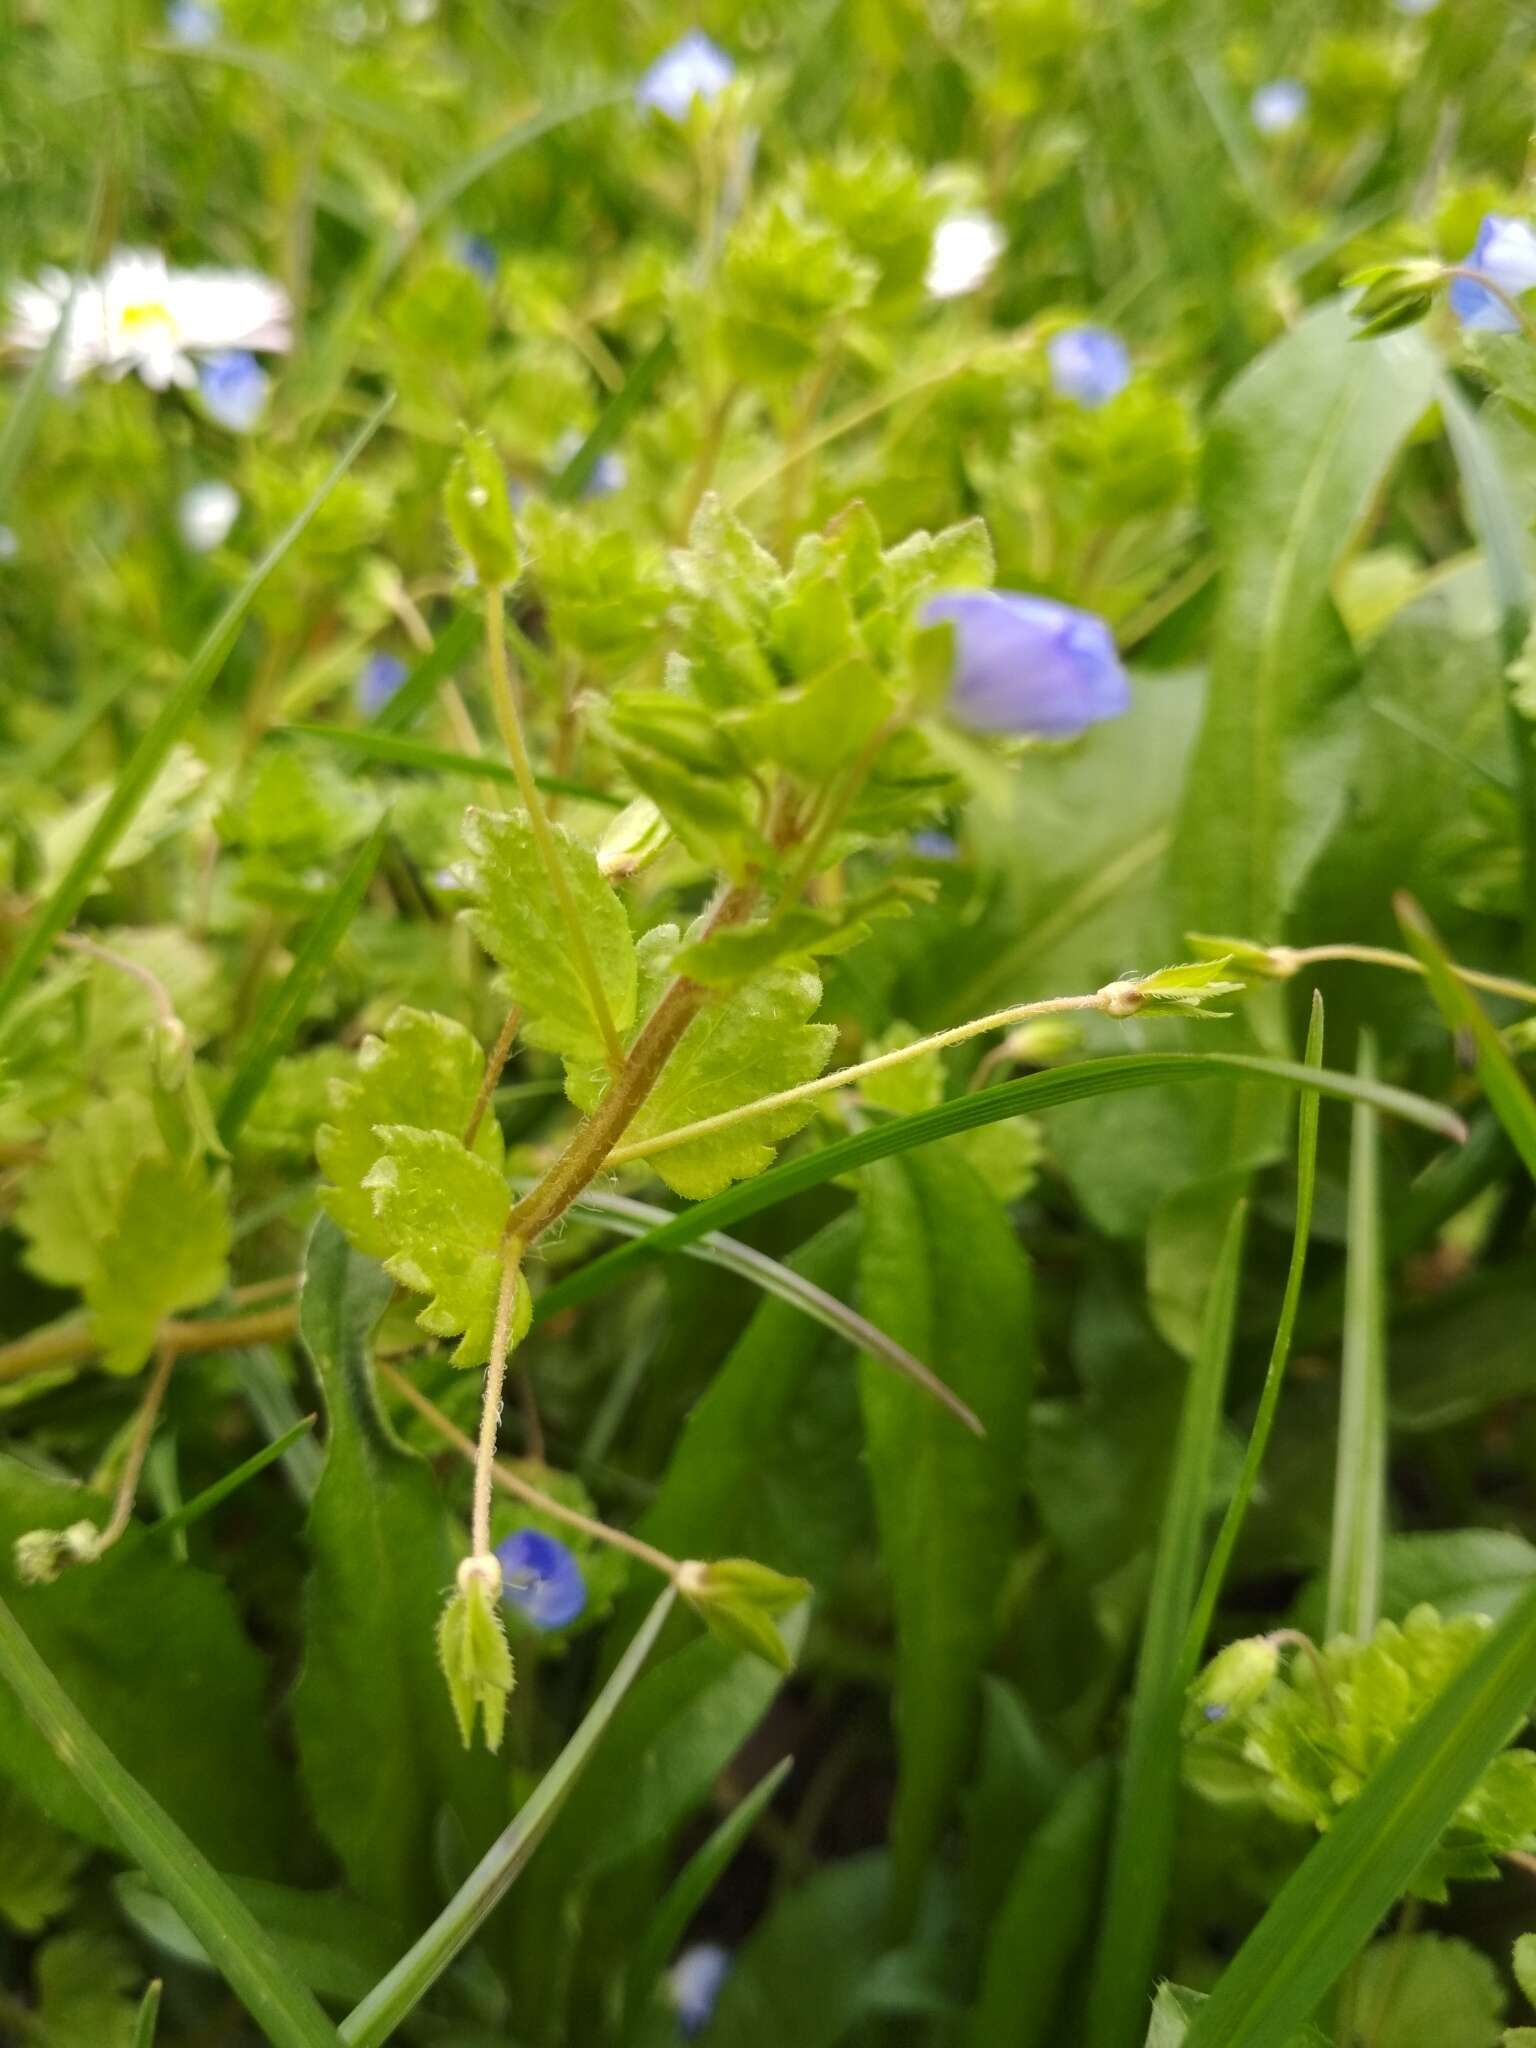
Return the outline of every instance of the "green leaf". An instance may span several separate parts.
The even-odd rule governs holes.
[[[1191,2027],[1188,2048],[1278,2048],[1319,2004],[1437,1843],[1449,1822],[1521,1723],[1536,1692],[1536,1586],[1524,1592],[1480,1649],[1413,1725],[1291,1877],[1224,1973]]]
[[[1387,1483],[1386,1344],[1378,1115],[1372,1107],[1359,1102],[1352,1111],[1342,1364],[1325,1634],[1344,1633],[1364,1642],[1374,1629],[1380,1612],[1381,1555],[1387,1527]],[[1367,1032],[1362,1035],[1357,1069],[1363,1079],[1375,1078],[1375,1043]]]
[[[392,1247],[383,1262],[387,1272],[404,1286],[433,1297],[417,1317],[418,1326],[435,1337],[460,1339],[452,1357],[458,1366],[480,1365],[489,1356],[505,1258],[502,1239],[511,1199],[500,1171],[467,1149],[455,1133],[384,1124],[376,1132],[383,1151],[361,1185],[372,1196],[378,1232]],[[526,1280],[518,1273],[510,1338],[514,1346],[528,1330],[532,1307]]]
[[[311,1415],[299,1419],[274,1439],[211,1485],[169,1513],[161,1516],[152,1526],[152,1533],[159,1538],[166,1538],[176,1534],[205,1515],[271,1464],[284,1457],[313,1429],[316,1418]]]
[[[261,1928],[194,1844],[118,1760],[50,1670],[7,1605],[0,1600],[0,1676],[31,1724],[42,1753],[52,1759],[65,1744],[72,1760],[67,1776],[77,1799],[93,1807],[92,1834],[106,1829],[173,1901],[274,2048],[336,2048],[336,2034],[313,1999],[291,1982]],[[162,1615],[144,1619],[137,1636],[156,1666],[163,1668],[168,1650]],[[188,1720],[157,1720],[156,1734],[162,1753],[164,1727],[178,1725],[183,1742],[197,1736]],[[250,1756],[231,1757],[226,1768],[233,1774],[250,1770]],[[49,1591],[51,1601],[67,1598],[70,1582]],[[8,1739],[1,1751],[9,1761],[17,1756],[17,1745]],[[219,1711],[205,1700],[200,1711],[204,1716]]]
[[[606,1254],[544,1291],[537,1305],[538,1320],[599,1293],[652,1256],[729,1225],[858,1167],[1006,1117],[1036,1113],[1056,1105],[1179,1081],[1199,1083],[1264,1079],[1343,1100],[1370,1099],[1385,1111],[1460,1142],[1466,1129],[1451,1112],[1418,1096],[1378,1083],[1368,1085],[1349,1075],[1251,1055],[1223,1054],[1130,1054],[1082,1062],[952,1098],[929,1110],[885,1122],[802,1156],[692,1208],[632,1244]]]
[[[134,2048],[139,2000],[132,1994],[142,1975],[130,1947],[114,1936],[85,1929],[73,1929],[48,1940],[38,1952],[33,1965],[39,2035],[43,2048]]]
[[[1149,2031],[1146,2038],[1146,2048],[1188,2048],[1191,2039],[1190,2022],[1206,2002],[1202,1995],[1171,1984],[1159,1986]],[[1334,2048],[1317,2026],[1307,2024],[1288,2038],[1284,2048]]]
[[[929,1359],[976,1411],[987,1433],[981,1440],[939,1428],[918,1392],[864,1362],[861,1390],[881,1547],[895,1602],[898,1655],[896,1694],[901,1770],[894,1824],[894,1911],[900,1924],[910,1921],[951,1800],[967,1769],[976,1719],[978,1681],[993,1641],[1004,1578],[1014,1551],[1026,1422],[1035,1368],[1029,1273],[1005,1216],[970,1167],[960,1158],[935,1152],[872,1172],[861,1192],[865,1223],[860,1262],[860,1300],[871,1317]]]
[[[1132,1698],[1103,1912],[1089,2001],[1087,2035],[1088,2048],[1129,2048],[1139,2034],[1167,1903],[1175,1836],[1182,1709],[1192,1668],[1188,1644],[1239,1292],[1246,1204],[1234,1205],[1212,1280],[1198,1354],[1189,1369],[1166,1508],[1157,1548]]]
[[[300,1768],[315,1816],[339,1855],[356,1894],[405,1925],[417,1924],[435,1905],[433,1844],[443,1808],[456,1812],[472,1839],[482,1841],[504,1811],[497,1773],[484,1756],[464,1756],[436,1660],[434,1642],[444,1588],[453,1582],[454,1548],[446,1505],[428,1464],[400,1444],[380,1412],[369,1366],[368,1339],[390,1295],[389,1281],[377,1268],[351,1251],[334,1224],[322,1218],[311,1237],[301,1303],[301,1333],[321,1384],[327,1415],[326,1463],[308,1524],[311,1571],[305,1597],[305,1659],[291,1704]]]
[[[388,833],[388,818],[382,818],[360,848],[324,906],[310,924],[283,981],[272,989],[250,1032],[247,1046],[219,1108],[218,1133],[225,1146],[233,1145],[272,1074],[273,1068],[298,1029],[332,958],[361,905]]]
[[[138,2009],[132,2041],[132,2048],[154,2048],[163,1986],[159,1979],[151,1981],[145,1990]]]
[[[129,828],[172,749],[197,712],[232,649],[244,619],[258,595],[378,428],[393,402],[386,397],[362,427],[316,491],[241,584],[190,658],[186,671],[135,748],[87,838],[32,921],[0,979],[0,1019],[10,1009],[50,951],[59,933],[68,927],[119,840]]]
[[[1526,1934],[1517,1938],[1513,1946],[1512,1965],[1515,1977],[1522,1993],[1531,2004],[1536,2005],[1536,1935]]]
[[[389,1255],[394,1241],[378,1219],[372,1191],[363,1184],[385,1150],[376,1132],[384,1125],[399,1125],[461,1137],[468,1126],[484,1073],[484,1052],[469,1031],[447,1017],[403,1006],[392,1013],[381,1036],[367,1035],[358,1051],[356,1080],[331,1083],[332,1121],[318,1130],[315,1156],[331,1185],[321,1189],[321,1203],[357,1248],[378,1259]],[[502,1133],[494,1115],[481,1118],[473,1149],[476,1158],[499,1170],[503,1153]]]
[[[723,1988],[711,2025],[719,2040],[739,2048],[838,2048],[861,2016],[872,1969],[888,1942],[890,1873],[885,1855],[867,1854],[824,1865],[776,1906],[738,1955]]]
[[[542,863],[531,826],[523,812],[507,815],[470,811],[464,834],[476,867],[476,905],[468,920],[486,949],[502,967],[509,997],[524,1009],[523,1037],[528,1043],[562,1055],[571,1070],[603,1065],[605,1040],[574,959],[561,908]],[[623,1035],[635,1021],[637,988],[635,948],[622,902],[600,872],[593,852],[560,826],[554,830],[570,892],[575,903],[614,1026]]]
[[[668,1586],[660,1596],[565,1748],[447,1905],[408,1952],[347,2017],[339,2031],[348,2048],[380,2048],[483,1925],[525,1867],[578,1785],[645,1665],[671,1609],[674,1591]]]
[[[1409,946],[1424,966],[1431,992],[1450,1030],[1469,1035],[1475,1054],[1477,1073],[1488,1100],[1528,1170],[1536,1178],[1536,1101],[1477,996],[1452,970],[1437,937],[1417,904],[1401,896],[1395,907]]]
[[[1114,1781],[1107,1761],[1096,1759],[1077,1772],[1022,1850],[1005,1896],[989,1930],[982,1977],[966,2048],[1048,2048],[1058,2038],[1052,2027],[1075,1960],[1091,1932],[1098,1903],[1101,1867]]]
[[[1465,1940],[1431,1933],[1398,1935],[1372,1943],[1361,1958],[1349,2001],[1350,2040],[1370,2044],[1370,2048],[1497,2048],[1507,2000],[1494,1963]]]
[[[1364,342],[1355,339],[1347,306],[1337,301],[1311,314],[1234,381],[1213,419],[1205,463],[1204,498],[1222,566],[1222,593],[1205,721],[1194,755],[1174,854],[1187,924],[1205,930],[1278,937],[1281,921],[1343,798],[1341,768],[1348,737],[1337,702],[1353,675],[1353,654],[1329,593],[1332,574],[1364,522],[1391,462],[1432,401],[1438,370],[1436,353],[1417,332]]]
[[[0,1838],[5,1845],[0,1864],[0,1920],[22,1935],[34,1936],[68,1909],[75,1898],[75,1878],[89,1854],[88,1846],[52,1825],[17,1787],[0,1783]]]
[[[170,1312],[202,1303],[223,1289],[231,1230],[224,1181],[199,1157],[174,1159],[165,1147],[148,1097],[123,1094],[94,1105],[80,1123],[60,1125],[50,1135],[47,1156],[26,1178],[16,1220],[28,1241],[27,1262],[43,1279],[81,1289],[108,1371],[135,1373],[150,1355],[160,1322]]]

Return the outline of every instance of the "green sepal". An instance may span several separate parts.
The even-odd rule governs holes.
[[[507,1701],[514,1684],[514,1662],[492,1589],[484,1575],[471,1571],[462,1574],[460,1585],[447,1602],[439,1622],[437,1634],[438,1655],[465,1748],[472,1746],[477,1714],[483,1717],[485,1746],[493,1753],[499,1750],[503,1734]]]
[[[691,1562],[683,1567],[678,1580],[679,1588],[713,1635],[730,1646],[757,1655],[777,1669],[787,1672],[793,1668],[793,1656],[774,1618],[799,1605],[812,1592],[808,1580],[787,1576],[748,1559],[726,1559],[704,1564]]]

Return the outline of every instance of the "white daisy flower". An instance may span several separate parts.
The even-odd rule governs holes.
[[[75,299],[60,365],[62,381],[71,382],[94,368],[117,378],[134,370],[150,388],[190,387],[197,381],[193,357],[234,349],[284,351],[291,343],[290,307],[286,294],[274,283],[255,272],[215,270],[173,271],[159,252],[117,251],[99,280],[83,283]],[[11,344],[33,354],[47,346],[69,297],[69,280],[60,272],[49,272],[38,285],[24,285],[12,295]]]
[[[954,215],[939,224],[933,238],[925,283],[930,297],[945,299],[963,295],[977,289],[989,277],[1005,247],[1005,238],[998,224],[985,213],[969,212]]]
[[[230,484],[221,480],[208,480],[191,486],[182,495],[176,507],[177,526],[184,544],[190,551],[200,554],[209,553],[221,546],[231,530],[239,513],[241,502],[238,494]]]

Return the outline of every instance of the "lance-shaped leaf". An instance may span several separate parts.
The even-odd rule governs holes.
[[[362,1185],[372,1196],[378,1228],[389,1246],[384,1268],[402,1285],[433,1297],[416,1318],[420,1327],[437,1337],[460,1337],[453,1361],[463,1366],[484,1363],[490,1347],[503,1262],[501,1238],[511,1200],[501,1173],[450,1133],[387,1124],[378,1129],[381,1154]],[[526,1333],[532,1309],[526,1283],[519,1275],[512,1330],[514,1344]]]
[[[570,934],[526,815],[470,812],[465,837],[475,864],[476,905],[468,919],[483,945],[504,970],[507,991],[524,1012],[523,1035],[528,1043],[562,1055],[573,1067],[600,1064],[606,1054],[603,1034],[574,956]],[[600,872],[594,852],[558,826],[555,835],[568,886],[614,1027],[623,1035],[635,1020],[637,978],[635,949],[622,903]]]
[[[484,1070],[484,1054],[469,1030],[447,1017],[402,1006],[388,1020],[383,1038],[370,1034],[359,1049],[355,1079],[331,1083],[332,1120],[317,1133],[316,1156],[331,1185],[321,1190],[321,1203],[358,1249],[378,1258],[396,1249],[378,1218],[373,1195],[363,1182],[385,1150],[376,1133],[381,1125],[403,1125],[461,1136],[472,1114]],[[499,1168],[503,1151],[502,1132],[494,1116],[482,1117],[472,1149],[477,1158]]]

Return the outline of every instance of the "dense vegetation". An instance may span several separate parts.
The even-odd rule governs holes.
[[[706,9],[488,0],[0,0],[0,2038],[50,2048],[494,2048],[884,2048],[1494,2048],[1536,2043],[1535,1102],[1523,1064],[1536,1046],[1536,239],[1527,169],[1536,19],[1503,0],[826,0]]]

